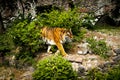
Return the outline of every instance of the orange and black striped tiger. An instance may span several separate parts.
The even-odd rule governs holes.
[[[71,42],[73,37],[71,30],[72,29],[61,28],[55,27],[57,28],[43,27],[41,30],[41,35],[44,41],[49,45],[47,51],[48,53],[52,53],[50,51],[52,45],[56,45],[59,50],[62,54],[64,56],[68,55],[67,54],[64,49],[62,44],[66,42]]]

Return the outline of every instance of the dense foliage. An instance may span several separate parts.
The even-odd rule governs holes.
[[[17,46],[21,46],[23,49],[24,50],[29,50],[30,52],[34,52],[39,49],[40,46],[39,45],[43,42],[41,41],[40,40],[40,31],[38,27],[38,26],[35,25],[35,21],[33,21],[29,23],[28,24],[28,20],[24,20],[20,22],[16,24],[15,23],[11,30],[11,35],[13,36],[14,42]]]
[[[76,80],[77,79],[77,75],[76,72],[73,71],[71,63],[64,59],[63,57],[59,56],[52,56],[48,57],[42,60],[37,63],[37,67],[34,73],[33,74],[33,79],[36,80]]]

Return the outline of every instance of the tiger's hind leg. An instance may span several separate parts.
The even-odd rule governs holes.
[[[47,51],[47,53],[52,53],[50,50],[52,46],[50,45],[49,44]]]
[[[62,44],[60,43],[56,43],[56,45],[60,51],[62,55],[63,56],[67,56],[67,54],[64,49]]]

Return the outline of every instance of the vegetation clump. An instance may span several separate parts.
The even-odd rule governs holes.
[[[111,49],[106,45],[106,44],[104,40],[98,40],[98,41],[93,38],[87,38],[87,41],[90,45],[89,46],[91,50],[94,54],[100,55],[101,57],[106,58],[108,57],[106,53]]]
[[[89,80],[119,80],[120,78],[120,65],[117,65],[113,67],[108,67],[108,69],[104,71],[100,71],[99,69],[95,69],[89,70],[87,76],[85,77]]]
[[[77,75],[75,71],[73,71],[73,69],[71,63],[64,59],[63,57],[59,56],[51,56],[42,60],[37,63],[37,67],[34,73],[33,74],[33,79],[36,80],[76,80],[77,79]]]

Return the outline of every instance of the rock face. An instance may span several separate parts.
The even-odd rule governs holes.
[[[0,9],[1,13],[0,13],[2,17],[1,21],[3,22],[5,28],[6,27],[5,23],[6,24],[10,21],[14,19],[14,17],[16,17],[20,15],[21,13],[23,16],[24,17],[28,17],[26,16],[31,15],[32,18],[34,18],[38,12],[39,13],[46,11],[44,10],[48,11],[52,9],[53,8],[58,9],[62,9],[67,10],[71,8],[71,9],[75,7],[79,8],[78,11],[83,12],[91,12],[95,13],[95,16],[100,16],[106,14],[108,14],[108,17],[112,19],[112,20],[116,22],[117,20],[117,24],[119,24],[119,6],[116,5],[119,5],[116,0],[115,1],[107,0],[32,0],[34,1],[26,0],[20,0],[16,1],[12,0],[10,2],[6,2],[3,0],[1,0],[0,7]],[[3,25],[1,24],[0,24],[1,26]],[[116,15],[117,13],[118,15]]]

